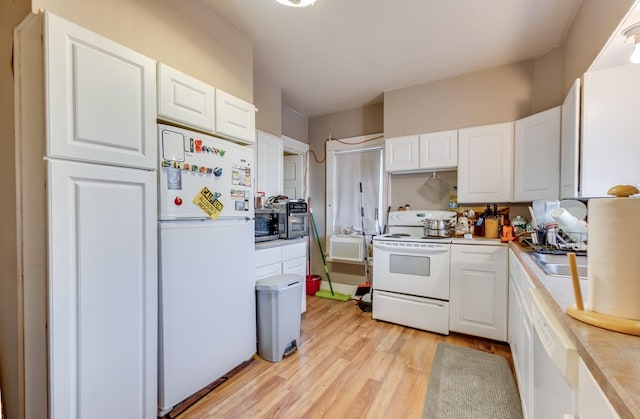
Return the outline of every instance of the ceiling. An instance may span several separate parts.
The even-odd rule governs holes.
[[[582,0],[319,0],[312,6],[304,8],[290,8],[271,0],[199,0],[252,39],[254,50],[254,71],[282,88],[282,104],[310,117],[356,108],[369,104],[382,102],[383,92],[442,79],[540,56],[562,44]]]

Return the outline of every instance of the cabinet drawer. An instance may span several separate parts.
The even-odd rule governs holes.
[[[445,335],[449,335],[449,303],[446,301],[390,293],[383,291],[375,290],[373,298],[374,302],[372,316],[373,318],[424,330],[431,331]]]
[[[280,262],[272,264],[263,266],[256,268],[256,280],[266,278],[274,275],[278,275],[282,273],[281,266]]]
[[[282,246],[282,260],[287,260],[299,257],[306,257],[306,242],[300,242],[294,244]]]
[[[275,263],[280,263],[282,254],[281,247],[274,247],[271,248],[256,250],[255,255],[255,264],[256,268],[263,266],[269,265]]]

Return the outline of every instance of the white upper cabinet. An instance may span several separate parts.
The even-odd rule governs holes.
[[[386,171],[390,172],[413,171],[418,169],[419,165],[419,156],[418,152],[419,144],[419,135],[411,135],[386,139],[385,140],[385,167]]]
[[[458,130],[450,130],[450,131],[422,134],[419,137],[419,167],[426,169],[453,169],[457,166],[458,154]]]
[[[563,199],[579,197],[578,190],[579,159],[580,123],[580,99],[581,95],[580,84],[580,79],[576,79],[568,93],[562,105],[561,119],[560,174],[560,198]]]
[[[255,115],[256,109],[254,105],[221,90],[216,89],[215,108],[216,133],[223,136],[248,144],[255,143],[256,139],[255,120]]]
[[[47,138],[47,156],[152,169],[156,166],[156,62],[151,59],[86,29],[48,13],[45,16],[45,56],[47,68],[46,76]]]
[[[538,113],[516,121],[515,126],[514,181],[514,202],[526,202],[541,199],[558,199],[559,195],[560,140],[560,107],[557,107]]]
[[[459,147],[458,180],[458,202],[471,203],[498,202],[511,202],[513,193],[513,138],[514,122],[504,123],[461,129],[458,136]]]
[[[407,173],[433,170],[456,169],[458,157],[458,130],[439,132],[390,138],[385,140],[385,171],[395,173]]]
[[[580,197],[586,198],[597,197],[606,197],[609,187],[619,184],[640,185],[640,166],[638,157],[640,153],[640,142],[637,137],[640,130],[640,119],[638,115],[638,97],[640,97],[640,66],[633,64],[584,73],[582,120],[581,159],[580,174]]]
[[[256,149],[256,161],[257,169],[256,192],[265,192],[266,197],[279,195],[283,193],[283,143],[282,139],[266,132],[258,131]]]
[[[198,128],[207,132],[214,133],[215,129],[214,107],[215,103],[215,88],[201,81],[162,63],[158,63],[158,117],[180,123],[190,127]]]

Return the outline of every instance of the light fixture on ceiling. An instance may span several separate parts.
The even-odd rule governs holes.
[[[626,40],[634,43],[634,50],[630,57],[630,61],[635,64],[640,63],[640,21],[626,28],[622,33]]]
[[[294,7],[304,7],[309,6],[314,4],[316,0],[275,0],[279,3],[287,6]]]

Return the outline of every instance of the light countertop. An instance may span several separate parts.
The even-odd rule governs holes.
[[[512,241],[510,246],[538,289],[541,289],[546,300],[564,330],[574,342],[579,355],[615,409],[622,418],[640,418],[640,337],[615,332],[593,326],[579,321],[567,315],[565,311],[568,306],[575,303],[572,286],[571,278],[546,275],[529,254],[529,250]],[[587,302],[587,280],[581,280],[581,288],[583,292],[583,300]]]
[[[282,239],[260,242],[255,242],[255,250],[259,250],[264,249],[283,246],[290,245],[302,242],[307,242],[308,238],[307,236],[299,238],[293,239]]]

